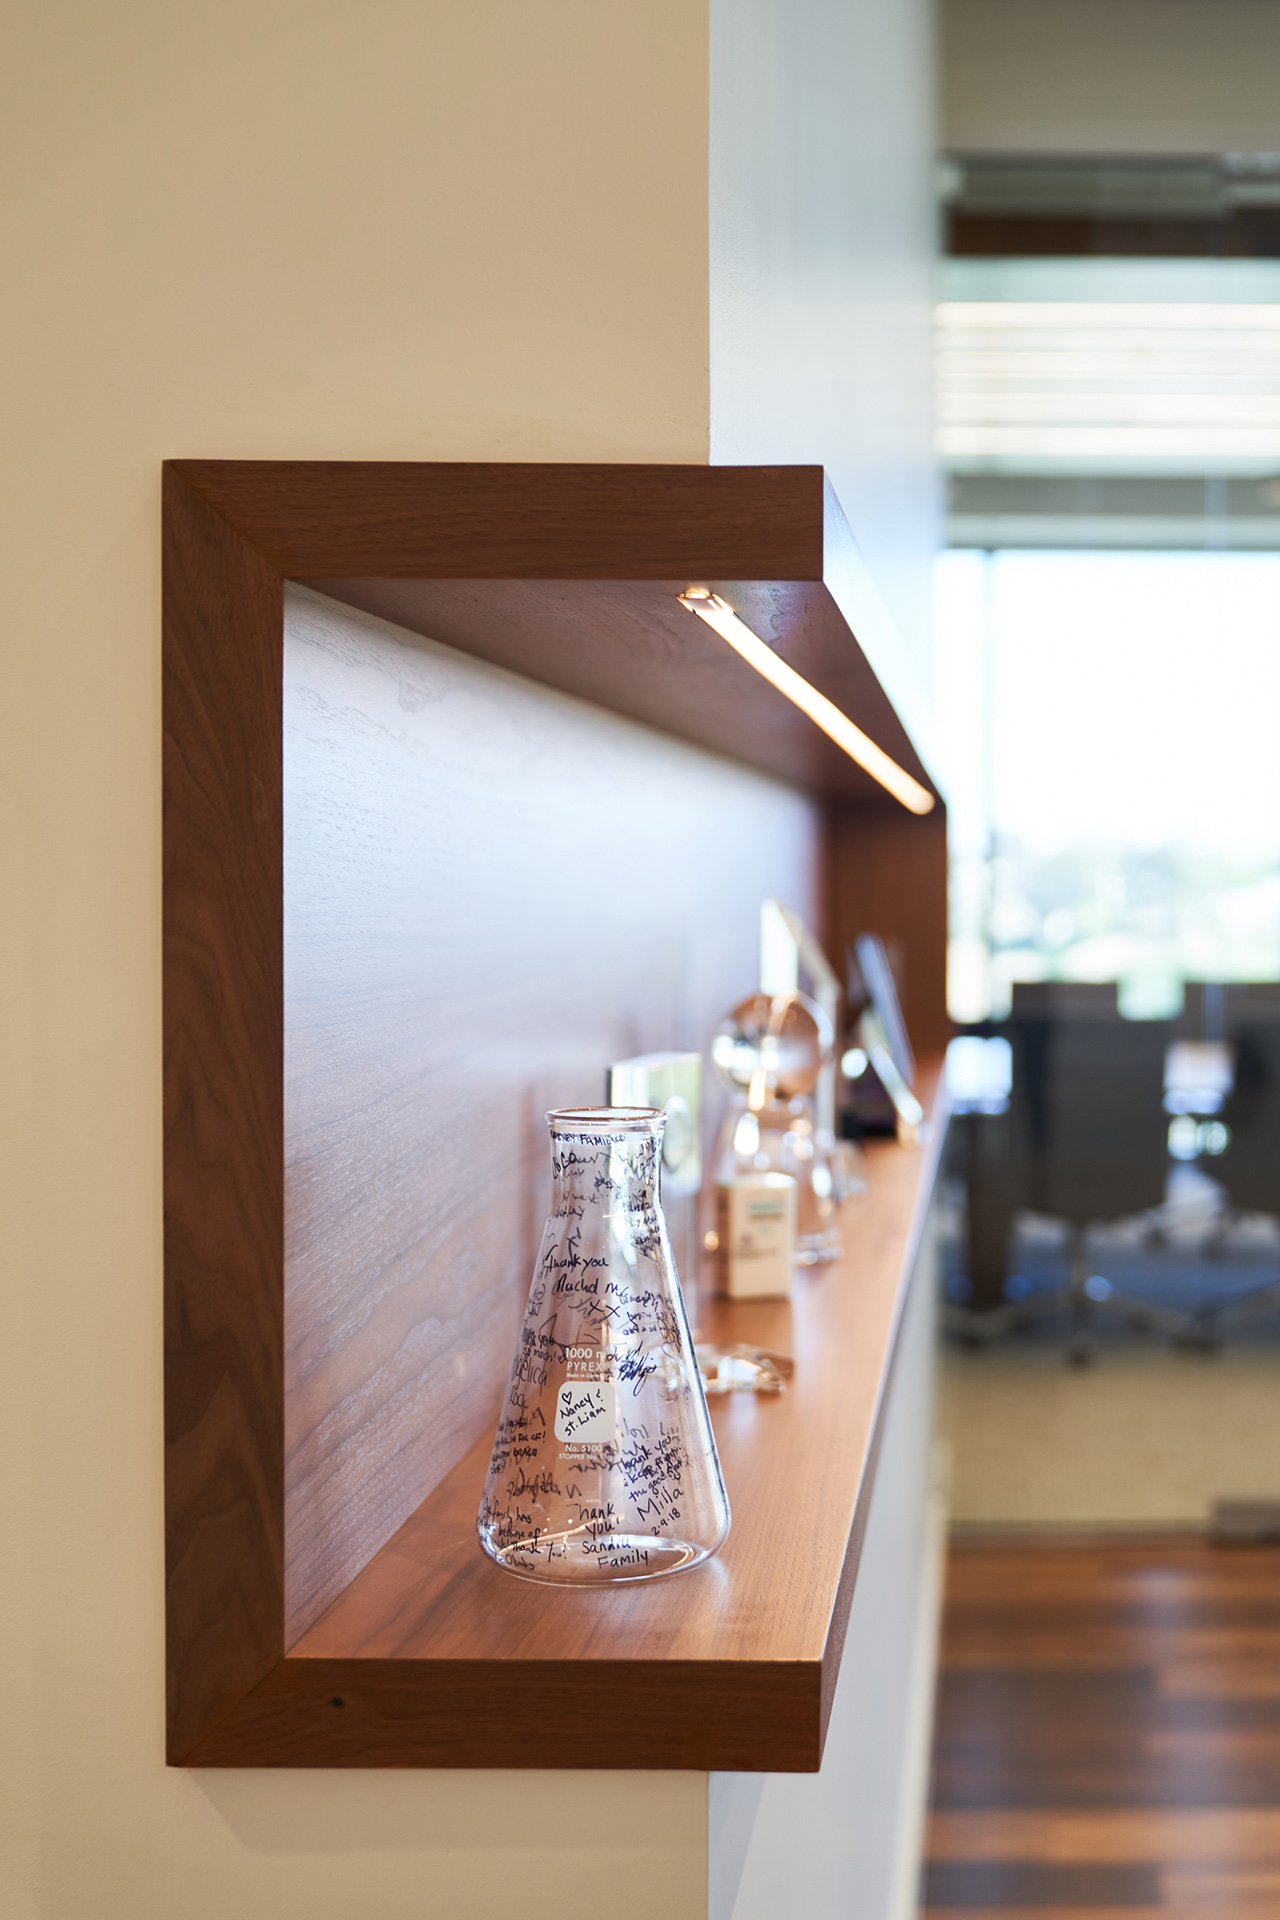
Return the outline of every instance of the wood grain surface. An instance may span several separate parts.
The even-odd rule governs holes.
[[[883,790],[675,599],[692,583],[723,592],[747,623],[929,789],[933,784],[840,608],[867,573],[835,496],[819,467],[714,467],[674,465],[182,461],[171,466],[282,573],[418,632],[821,792],[859,799],[877,798]]]
[[[440,1471],[440,1515],[457,1502],[479,1416],[538,1210],[529,1197],[536,1115],[590,1059],[691,1033],[742,963],[720,917],[737,888],[797,894],[795,847],[789,888],[747,853],[758,827],[731,759],[785,779],[809,796],[865,797],[866,780],[671,596],[693,580],[727,588],[746,617],[914,772],[923,773],[841,612],[859,601],[857,551],[821,470],[183,461],[167,465],[164,485],[166,1478],[169,1758],[241,1761],[298,1751],[297,1712],[321,1666],[280,1652]],[[704,788],[663,775],[655,812],[653,767],[684,748],[652,737],[647,805],[663,826],[660,867],[683,886],[679,958],[660,932],[669,897],[635,874],[610,966],[573,975],[575,1041],[512,1063],[542,999],[548,955],[523,938],[537,867],[493,835],[530,827],[509,800],[543,751],[515,725],[504,736],[505,763],[491,792],[439,780],[432,756],[459,770],[451,711],[427,715],[414,672],[373,676],[379,701],[395,687],[395,717],[306,688],[291,715],[293,745],[311,755],[312,798],[298,810],[287,894],[297,940],[287,944],[283,747],[283,582],[296,577],[430,584],[432,617],[456,619],[463,648],[529,677],[721,754]],[[851,1441],[814,1438],[813,1464],[844,1554],[807,1538],[763,1611],[743,1584],[728,1617],[746,1622],[759,1703],[798,1766],[813,1762],[812,1701],[828,1698],[874,1452],[888,1326],[870,1305],[849,1362],[858,1379]],[[358,1746],[369,1763],[429,1764],[461,1735],[402,1702],[429,1696],[432,1683],[394,1680],[378,1709],[390,1727],[316,1741],[313,1762]],[[708,1654],[711,1613],[691,1631],[703,1677],[686,1688],[692,1729],[680,1749],[740,1754],[751,1736],[733,1690],[743,1662]],[[463,1192],[481,1153],[468,1113],[504,1114],[497,1157],[519,1217],[485,1220],[502,1256],[485,1280],[463,1252]],[[866,1212],[878,1302],[903,1250],[905,1187],[888,1215]],[[457,1264],[429,1284],[416,1196],[426,1193]],[[462,1660],[452,1714],[479,1673],[474,1719],[514,1654]],[[731,1406],[721,1416],[729,1448],[757,1460],[772,1430],[740,1427],[767,1414]],[[760,1494],[773,1526],[793,1511],[765,1474]],[[764,1621],[790,1620],[781,1672]],[[424,871],[453,910],[424,916]],[[407,1042],[420,1012],[432,1013],[431,1039]],[[373,1695],[379,1656],[354,1658]],[[291,1290],[286,1317],[286,1150]],[[448,1022],[460,978],[467,1019]],[[732,1552],[758,1568],[740,1528]],[[330,651],[325,674],[357,668]],[[432,649],[399,639],[401,660]],[[808,1730],[791,1742],[789,1712]]]
[[[951,1036],[946,997],[947,906],[947,823],[943,805],[921,818],[881,803],[872,808],[833,804],[827,810],[825,932],[830,960],[844,979],[846,950],[863,931],[876,933],[901,955],[903,1013],[914,1052],[921,1055],[943,1051]]]
[[[644,580],[712,570],[719,576],[814,583],[823,580],[828,542],[851,540],[820,466],[745,467],[659,464],[182,461],[169,465],[285,577],[390,577],[465,580],[525,579]]]
[[[1280,1547],[1214,1547],[1195,1535],[1064,1540],[973,1539],[954,1542],[950,1557],[934,1755],[934,1797],[926,1881],[928,1920],[980,1913],[1015,1920],[1055,1913],[1063,1920],[1187,1912],[1228,1920],[1280,1912]]]
[[[750,627],[932,792],[933,783],[826,585],[724,576],[705,571],[629,581],[461,581],[324,578],[309,582],[327,595],[680,738],[737,759],[816,793],[879,806],[885,790],[677,599],[690,583],[706,584],[728,601]]]
[[[286,1639],[296,1640],[477,1440],[490,1441],[548,1206],[547,1108],[600,1102],[607,1062],[663,1047],[706,1049],[719,1018],[758,980],[759,899],[777,892],[812,922],[818,898],[820,811],[792,790],[298,588],[289,589],[285,622],[286,1175]],[[713,1076],[706,1093],[712,1129],[723,1097]]]
[[[283,1088],[282,885],[280,687],[282,598],[280,578],[201,501],[170,474],[165,481],[163,644],[166,1618],[170,1752],[177,1755],[266,1672],[283,1648],[283,1371],[284,1255],[281,1152]]]
[[[263,1683],[189,1757],[199,1764],[659,1766],[806,1771],[817,1767],[838,1666],[898,1327],[943,1131],[938,1123],[928,1142],[906,1149],[885,1142],[870,1148],[870,1193],[845,1216],[846,1252],[841,1263],[802,1274],[793,1302],[718,1303],[706,1318],[711,1336],[753,1341],[795,1356],[792,1390],[778,1399],[735,1394],[713,1404],[713,1418],[735,1522],[717,1559],[686,1576],[592,1593],[544,1587],[509,1576],[479,1553],[474,1522],[490,1445],[486,1434]],[[533,1755],[515,1708],[533,1715],[542,1743]],[[937,1081],[936,1065],[924,1075],[930,1095]]]

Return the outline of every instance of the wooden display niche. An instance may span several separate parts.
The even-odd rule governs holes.
[[[847,1217],[844,1262],[803,1275],[793,1304],[716,1305],[703,1317],[707,1332],[793,1352],[795,1386],[779,1401],[730,1395],[713,1412],[736,1518],[722,1555],[692,1576],[593,1593],[540,1588],[505,1575],[481,1557],[473,1528],[492,1425],[318,1619],[286,1646],[282,682],[284,582],[294,580],[441,642],[786,780],[822,801],[826,822],[826,938],[833,953],[866,926],[904,947],[912,1036],[923,1053],[944,1043],[945,815],[908,816],[675,598],[690,584],[708,585],[925,785],[933,785],[851,630],[862,563],[821,469],[179,461],[164,474],[166,1431],[168,1751],[173,1764],[633,1767],[798,1770],[818,1767],[867,1515],[898,1325],[940,1143],[870,1150],[870,1196]]]

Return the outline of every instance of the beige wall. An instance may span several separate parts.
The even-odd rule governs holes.
[[[706,248],[706,23],[684,0],[425,3],[421,0],[234,0],[8,7],[3,85],[5,311],[3,757],[7,993],[3,1037],[6,1316],[4,1423],[5,1658],[0,1909],[8,1920],[357,1920],[508,1912],[517,1860],[527,1914],[550,1912],[569,1834],[564,1776],[187,1774],[162,1767],[160,1333],[158,478],[164,455],[706,459],[708,406]],[[628,1776],[626,1825],[600,1824],[574,1857],[611,1878],[619,1915],[649,1911],[644,1868],[659,1847],[680,1869],[663,1897],[673,1916],[696,1913],[705,1882],[705,1778]]]
[[[943,146],[957,150],[1185,154],[1280,150],[1280,10],[1272,0],[942,0]]]
[[[706,460],[710,445],[706,9],[687,0],[466,0],[120,0],[12,0],[6,15],[0,239],[5,257],[2,776],[4,835],[3,1206],[7,1333],[1,1405],[5,1555],[1,1910],[11,1920],[376,1920],[509,1913],[515,1883],[528,1920],[563,1907],[565,1859],[606,1888],[612,1920],[653,1911],[648,1866],[663,1861],[659,1903],[671,1920],[705,1911],[706,1776],[611,1775],[607,1803],[626,1817],[580,1821],[596,1782],[562,1775],[185,1773],[161,1765],[161,1618],[158,473],[165,455]],[[879,269],[862,284],[868,349],[889,354],[904,283]],[[896,456],[864,411],[862,487],[872,527],[875,470]],[[871,46],[859,85],[871,96],[893,43]],[[824,458],[820,433],[773,457]],[[765,457],[744,432],[732,457]],[[875,353],[857,377],[871,394]]]

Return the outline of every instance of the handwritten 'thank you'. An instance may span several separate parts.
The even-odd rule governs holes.
[[[563,1442],[590,1445],[611,1444],[617,1439],[617,1388],[613,1382],[570,1381],[561,1386],[557,1394],[555,1424],[555,1436]]]

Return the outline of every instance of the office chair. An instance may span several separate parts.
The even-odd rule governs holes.
[[[1020,1207],[1062,1219],[1068,1224],[1067,1277],[1061,1285],[982,1313],[952,1309],[947,1323],[968,1339],[992,1339],[1065,1308],[1071,1317],[1070,1358],[1083,1364],[1097,1351],[1094,1315],[1107,1312],[1134,1325],[1182,1338],[1188,1335],[1190,1316],[1120,1291],[1091,1270],[1085,1242],[1090,1227],[1162,1205],[1167,1171],[1167,1122],[1163,1107],[1164,1058],[1170,1030],[1164,1022],[1132,1022],[1111,1016],[1107,1008],[1063,996],[1052,1015],[1026,1015],[1026,998],[1006,1028],[1013,1048],[1013,1084],[1009,1118],[1011,1188]]]
[[[1174,1038],[1222,1042],[1235,1030],[1256,1020],[1268,1022],[1280,1019],[1280,981],[1242,982],[1212,982],[1187,979],[1183,983],[1184,1002],[1182,1012],[1174,1022]]]
[[[1280,1002],[1275,988],[1264,982],[1264,990],[1248,995],[1248,989],[1228,987],[1225,1020],[1235,1056],[1234,1086],[1223,1107],[1222,1118],[1229,1132],[1228,1145],[1212,1162],[1213,1177],[1224,1187],[1230,1216],[1259,1211],[1280,1217]],[[1193,1317],[1193,1333],[1205,1344],[1217,1344],[1227,1323],[1239,1325],[1262,1317],[1280,1307],[1280,1278],[1224,1299],[1204,1302]]]
[[[1013,983],[1010,1019],[1015,1022],[1037,1019],[1064,1020],[1119,1020],[1118,982],[1039,981]]]
[[[1183,980],[1183,1004],[1181,1012],[1175,1017],[1172,1030],[1174,1039],[1194,1041],[1221,1041],[1224,1035],[1222,1016],[1224,989],[1222,984],[1189,979]]]
[[[1222,988],[1224,1019],[1229,1032],[1255,1019],[1270,1022],[1280,1019],[1280,981],[1228,982]]]

